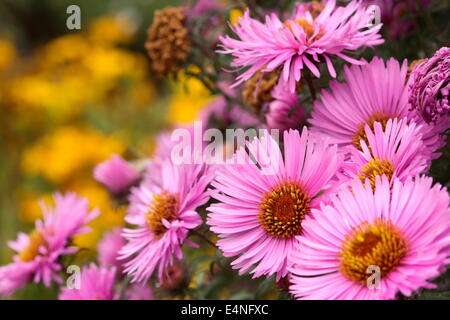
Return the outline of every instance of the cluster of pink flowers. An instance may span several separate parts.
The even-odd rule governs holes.
[[[70,243],[74,236],[90,231],[86,224],[99,215],[97,210],[89,211],[88,203],[87,199],[81,198],[73,193],[62,194],[56,193],[54,196],[55,207],[46,207],[42,203],[43,219],[36,221],[35,228],[30,234],[19,233],[16,241],[9,242],[9,246],[17,253],[14,257],[14,261],[6,266],[0,267],[0,295],[9,295],[30,282],[40,283],[41,282],[48,286],[54,281],[58,283],[62,283],[62,278],[58,273],[62,268],[60,260],[63,256],[75,253],[78,249]]]
[[[152,276],[162,283],[175,261],[183,259],[183,246],[199,247],[188,237],[205,225],[217,236],[216,247],[241,275],[290,280],[289,292],[299,299],[396,299],[399,295],[410,296],[422,288],[436,288],[431,280],[439,276],[450,262],[450,198],[447,189],[427,176],[433,160],[441,156],[440,150],[446,143],[444,132],[449,126],[450,53],[448,48],[441,48],[435,56],[417,65],[409,76],[407,62],[375,57],[369,61],[352,59],[345,53],[381,44],[380,25],[368,27],[370,15],[362,1],[351,1],[346,7],[336,6],[336,0],[323,2],[320,13],[313,15],[306,5],[298,5],[290,18],[283,22],[274,12],[263,23],[251,17],[249,9],[232,28],[238,39],[222,36],[220,53],[232,55],[232,65],[246,70],[236,78],[235,87],[257,72],[279,71],[279,81],[272,92],[273,98],[265,122],[244,110],[235,101],[230,105],[223,95],[201,112],[202,132],[213,127],[217,119],[227,126],[283,129],[279,142],[267,130],[232,153],[231,161],[220,165],[206,163],[180,164],[173,160],[174,143],[169,131],[159,135],[155,155],[140,169],[117,155],[96,167],[93,176],[115,196],[126,196],[129,204],[124,227],[106,233],[98,246],[98,266],[94,263],[82,269],[78,288],[62,287],[59,299],[153,299],[153,292],[147,285]],[[21,234],[9,246],[17,252],[12,263],[0,268],[0,294],[9,295],[30,282],[63,283],[58,273],[64,268],[60,258],[76,251],[71,242],[72,237],[88,230],[86,225],[96,216],[97,211],[89,211],[87,200],[70,193],[55,195],[55,208],[43,208],[44,216],[29,235]],[[295,89],[306,73],[321,77],[320,68],[325,66],[334,79],[337,75],[332,59],[341,59],[353,65],[343,67],[342,81],[332,80],[313,102],[307,127],[299,125],[308,115],[302,107],[295,108],[301,101]],[[125,277],[130,277],[130,285],[123,291],[116,283]]]
[[[267,15],[264,23],[250,17],[250,11],[246,11],[243,17],[239,19],[239,24],[231,26],[233,30],[240,39],[234,39],[228,36],[220,37],[222,49],[219,53],[230,54],[234,57],[232,66],[249,69],[237,77],[235,86],[247,80],[257,71],[270,72],[281,66],[282,74],[280,81],[287,83],[291,91],[295,91],[295,84],[301,79],[302,71],[309,70],[315,77],[319,78],[321,74],[317,64],[325,62],[331,76],[337,76],[330,57],[336,56],[355,65],[362,63],[344,54],[366,46],[376,46],[384,42],[379,33],[381,24],[368,28],[372,16],[361,3],[361,1],[352,1],[345,7],[336,7],[336,0],[331,0],[326,2],[325,6],[318,16],[314,17],[302,4],[298,5],[293,15],[283,23],[276,14]]]

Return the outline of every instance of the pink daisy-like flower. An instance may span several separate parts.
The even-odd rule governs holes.
[[[304,224],[305,232],[298,239],[300,244],[290,258],[291,285],[290,290],[297,298],[306,299],[395,299],[398,293],[408,296],[420,288],[436,288],[435,284],[428,282],[444,271],[450,254],[450,220],[449,197],[447,190],[439,185],[432,186],[432,179],[428,177],[420,177],[402,182],[396,178],[392,185],[384,175],[383,178],[377,177],[375,192],[367,180],[364,186],[360,180],[354,180],[350,189],[344,189],[332,198],[332,205],[322,205],[320,210],[313,209],[312,216],[305,219]]]
[[[80,277],[79,288],[75,288],[63,287],[59,296],[59,300],[115,300],[114,284],[116,269],[113,267],[109,268],[103,267],[98,267],[93,263],[87,267],[83,267]]]
[[[416,109],[426,122],[431,122],[435,123],[442,118],[447,118],[450,114],[450,104],[449,100],[450,92],[450,48],[444,47],[437,51],[433,57],[422,62],[415,66],[411,74],[409,102],[412,108]]]
[[[124,295],[125,300],[154,300],[154,297],[152,288],[148,286],[137,283],[132,283],[134,284],[129,285],[127,289],[125,290]]]
[[[305,126],[301,135],[295,130],[284,131],[284,160],[278,143],[272,137],[267,135],[248,144],[249,154],[241,147],[235,154],[235,159],[249,159],[252,155],[257,163],[246,162],[242,164],[238,162],[228,164],[218,171],[213,186],[212,196],[221,202],[210,205],[208,209],[209,213],[207,222],[220,239],[217,243],[225,257],[240,256],[232,262],[233,269],[239,269],[239,273],[243,274],[250,270],[257,277],[264,275],[268,277],[276,273],[277,280],[287,275],[287,257],[295,245],[295,236],[303,232],[303,219],[309,215],[311,209],[317,207],[321,199],[319,193],[325,189],[337,170],[340,164],[336,146],[330,146],[325,139],[317,138],[309,133]]]
[[[152,183],[161,184],[162,180],[161,171],[162,173],[162,164],[167,161],[171,161],[173,149],[180,144],[180,136],[173,137],[175,130],[182,130],[189,136],[187,141],[183,140],[183,143],[188,143],[191,151],[189,155],[193,163],[202,158],[202,149],[205,144],[203,140],[203,125],[197,126],[193,125],[184,126],[180,126],[170,131],[165,131],[159,134],[156,138],[156,149],[152,157],[145,166],[145,171],[143,177],[143,181],[152,184]],[[201,143],[196,143],[199,139]]]
[[[43,216],[43,220],[37,220],[35,224],[35,229],[29,234],[19,233],[16,241],[9,242],[9,246],[17,253],[10,264],[0,267],[0,295],[10,295],[29,282],[43,282],[45,286],[50,286],[52,280],[60,284],[62,280],[58,273],[62,267],[60,263],[61,256],[75,253],[77,249],[70,245],[70,240],[75,236],[86,232],[90,230],[86,225],[99,214],[97,210],[89,211],[89,204],[87,199],[79,197],[74,193],[61,194],[57,193],[54,196],[55,207],[46,208],[42,203]]]
[[[172,132],[168,131],[164,131],[156,136],[156,149],[153,155],[149,161],[145,166],[145,170],[143,176],[143,181],[147,183],[161,183],[162,178],[161,175],[161,167],[164,162],[171,157],[171,153],[172,149],[176,144],[176,142],[172,141],[171,136]]]
[[[219,11],[224,10],[224,6],[221,2],[213,0],[199,0],[192,4],[186,4],[186,14],[189,18],[193,19],[191,18],[202,17],[200,16],[210,11]]]
[[[189,2],[185,2],[185,13],[187,22],[193,27],[206,42],[212,42],[216,43],[219,35],[223,32],[224,25],[222,12],[225,10],[225,6],[222,2],[214,0],[198,0],[193,3]]]
[[[408,89],[406,83],[407,70],[408,66],[405,60],[401,67],[399,62],[392,58],[385,64],[382,59],[375,57],[368,65],[346,67],[344,73],[346,83],[330,82],[330,91],[322,89],[321,100],[316,100],[310,121],[313,126],[312,130],[320,132],[330,137],[332,142],[343,146],[352,144],[361,150],[360,140],[368,141],[365,135],[365,126],[369,125],[372,129],[375,122],[380,122],[384,128],[388,120],[396,118],[401,119],[406,118],[409,123],[414,122],[421,126],[421,133],[425,146],[423,151],[431,160],[440,156],[434,152],[445,144],[445,136],[440,134],[448,127],[448,121],[442,121],[434,125],[429,125],[419,116],[415,110],[409,110],[408,101]]]
[[[105,267],[115,266],[119,274],[121,274],[123,263],[122,261],[118,260],[118,253],[123,246],[124,246],[126,242],[122,235],[122,231],[120,228],[116,228],[109,232],[105,233],[103,237],[99,243],[97,247],[98,255],[98,259],[100,266]]]
[[[128,228],[124,229],[123,234],[128,243],[119,251],[120,259],[126,259],[124,272],[132,277],[132,282],[145,283],[157,268],[160,280],[165,270],[173,263],[174,257],[181,260],[182,254],[181,245],[185,243],[195,245],[187,239],[189,230],[199,226],[202,222],[201,216],[194,210],[206,203],[210,197],[206,189],[212,178],[212,172],[204,165],[175,165],[169,159],[161,166],[161,184],[145,181],[138,187],[132,189],[130,197],[130,206],[125,220],[136,228]]]
[[[266,15],[265,24],[251,18],[248,9],[242,17],[238,19],[240,23],[230,26],[240,39],[234,39],[228,36],[220,37],[221,47],[220,53],[231,54],[234,58],[231,66],[248,69],[238,77],[235,86],[247,80],[258,71],[270,72],[279,67],[283,68],[280,80],[289,84],[290,91],[294,92],[296,82],[300,80],[302,70],[308,68],[316,77],[320,77],[320,73],[317,63],[326,63],[330,75],[335,77],[336,73],[330,58],[336,56],[355,65],[364,63],[345,56],[344,52],[352,51],[365,46],[375,46],[384,42],[379,33],[381,24],[372,27],[368,27],[373,15],[360,1],[352,1],[345,7],[336,7],[336,0],[328,0],[318,16],[314,18],[310,11],[305,10],[305,6],[299,5],[291,18],[283,22],[276,14]]]
[[[101,183],[107,187],[112,193],[117,194],[127,190],[131,185],[138,181],[139,177],[140,177],[139,172],[120,156],[118,155],[113,155],[111,158],[97,165],[94,170],[94,178]]]
[[[426,172],[430,159],[423,155],[422,150],[424,146],[420,132],[421,128],[417,127],[415,123],[408,125],[406,118],[400,121],[389,119],[386,124],[384,131],[380,122],[375,122],[373,131],[367,124],[365,128],[365,133],[368,141],[367,145],[364,139],[360,141],[362,151],[353,146],[349,146],[350,158],[343,164],[344,179],[351,179],[358,178],[362,181],[369,179],[374,188],[376,176],[386,175],[390,180],[394,177],[404,181],[409,177],[413,177],[419,174]]]
[[[274,100],[270,102],[268,111],[266,115],[266,121],[268,129],[278,129],[283,131],[286,130],[299,128],[305,117],[304,109],[300,105],[300,100],[295,92],[291,92],[285,83],[278,83],[271,93]]]

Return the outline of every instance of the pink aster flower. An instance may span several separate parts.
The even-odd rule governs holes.
[[[198,0],[197,2],[185,4],[185,13],[187,21],[192,26],[191,29],[195,31],[197,36],[201,37],[204,43],[212,42],[211,45],[216,44],[219,36],[223,31],[224,27],[224,13],[225,8],[224,4],[219,1],[211,0]],[[214,50],[212,46],[210,50]]]
[[[212,178],[211,173],[208,168],[202,165],[176,165],[168,160],[162,164],[161,172],[162,180],[160,184],[143,181],[139,187],[133,188],[129,199],[131,203],[125,220],[136,228],[124,228],[123,235],[127,242],[120,252],[120,259],[126,259],[124,272],[132,277],[132,282],[145,283],[157,268],[160,280],[165,270],[173,263],[174,258],[181,259],[182,255],[181,245],[185,243],[193,245],[187,238],[189,230],[199,226],[202,222],[200,215],[196,212],[197,208],[205,204],[209,198],[206,188]]]
[[[426,122],[431,122],[435,123],[444,117],[448,120],[448,116],[450,112],[450,105],[449,101],[450,91],[450,48],[444,47],[437,51],[433,57],[415,66],[411,74],[409,102],[412,108],[416,109]]]
[[[114,284],[115,276],[116,271],[114,267],[109,268],[103,267],[98,267],[93,263],[86,267],[82,268],[79,284],[79,288],[75,288],[63,287],[59,296],[59,300],[115,300]]]
[[[344,70],[345,84],[333,80],[330,84],[330,90],[322,90],[320,99],[315,102],[310,122],[313,126],[312,130],[320,132],[330,137],[332,142],[344,146],[352,144],[360,149],[361,138],[367,142],[365,134],[365,126],[369,125],[372,129],[375,122],[379,122],[385,127],[387,120],[396,118],[400,120],[406,118],[409,123],[415,122],[421,126],[421,133],[425,146],[423,151],[431,160],[436,158],[440,155],[434,152],[445,144],[445,137],[441,134],[448,126],[448,121],[442,121],[434,125],[429,125],[419,116],[415,110],[410,110],[408,104],[408,89],[406,84],[407,66],[406,60],[400,67],[399,62],[392,58],[385,64],[382,59],[375,57],[369,64],[362,66],[353,66]]]
[[[125,290],[124,295],[125,300],[154,300],[154,297],[152,288],[146,285],[143,285],[138,283],[134,283],[130,285],[129,285],[127,289]]]
[[[49,286],[53,280],[60,284],[62,280],[58,273],[62,267],[60,263],[60,258],[64,255],[74,254],[78,250],[70,244],[70,240],[75,236],[91,230],[85,225],[98,215],[98,210],[89,211],[89,205],[87,199],[79,197],[74,193],[68,193],[64,194],[56,193],[54,196],[55,207],[45,207],[42,203],[43,216],[43,220],[37,220],[35,224],[35,229],[29,234],[19,233],[17,240],[9,242],[9,246],[17,253],[10,264],[0,267],[0,295],[10,295],[29,282],[43,282],[45,286]]]
[[[372,15],[360,1],[352,1],[345,7],[336,7],[336,0],[328,0],[318,16],[314,18],[310,11],[306,10],[304,6],[297,6],[293,16],[284,22],[275,14],[266,15],[265,24],[251,18],[248,9],[243,17],[239,19],[239,24],[230,26],[239,39],[234,39],[228,36],[220,37],[221,47],[220,53],[231,54],[234,58],[231,66],[248,69],[238,77],[235,86],[247,80],[258,71],[270,72],[279,67],[283,69],[279,80],[288,83],[291,91],[295,91],[295,83],[300,80],[302,69],[309,69],[316,77],[320,77],[320,72],[317,64],[325,62],[331,76],[335,77],[336,73],[330,58],[336,56],[355,65],[364,63],[347,56],[343,52],[350,52],[362,47],[379,45],[384,42],[379,33],[382,24],[371,27],[367,27],[372,19]]]
[[[377,178],[375,192],[367,181],[364,186],[360,180],[353,180],[351,189],[344,189],[332,198],[332,205],[321,205],[320,210],[313,209],[312,216],[307,217],[303,223],[305,231],[298,239],[300,244],[293,252],[289,269],[292,275],[290,291],[298,298],[305,299],[395,299],[399,293],[405,296],[409,296],[420,288],[436,288],[435,284],[428,282],[442,273],[449,262],[450,248],[450,220],[449,197],[446,189],[439,185],[432,186],[432,179],[428,177],[420,177],[402,182],[396,178],[391,188],[391,183],[385,176]]]
[[[111,158],[101,163],[95,167],[94,172],[94,178],[98,181],[104,185],[114,194],[118,194],[125,191],[133,184],[138,181],[139,177],[139,172],[120,156],[118,155],[113,155]]]
[[[146,165],[145,170],[143,176],[143,181],[150,183],[161,183],[161,167],[164,162],[171,157],[171,152],[173,148],[176,144],[176,142],[172,141],[171,137],[172,131],[165,131],[156,135],[156,149],[154,154]]]
[[[123,262],[118,260],[118,253],[125,244],[125,240],[121,234],[122,230],[120,228],[116,228],[111,231],[106,233],[98,244],[97,248],[98,254],[98,259],[100,266],[105,267],[115,266],[119,274],[121,274]]]
[[[421,128],[417,127],[415,123],[408,125],[406,118],[400,121],[389,119],[386,124],[384,130],[380,122],[375,122],[373,131],[367,124],[364,128],[368,143],[363,140],[360,141],[362,151],[353,146],[349,146],[350,157],[343,166],[344,175],[345,179],[351,179],[358,178],[362,181],[369,179],[374,188],[376,176],[386,175],[390,180],[397,177],[400,181],[404,181],[409,177],[413,177],[427,171],[428,166],[430,159],[424,156],[423,151],[424,145],[420,135]]]
[[[198,0],[193,4],[186,5],[186,13],[188,17],[188,18],[193,19],[191,18],[199,17],[204,14],[209,12],[210,11],[220,11],[225,9],[223,4],[218,1],[212,0]]]
[[[295,92],[291,92],[285,83],[278,83],[271,93],[274,100],[270,102],[268,110],[266,114],[266,121],[268,129],[273,129],[286,130],[299,128],[305,117],[304,109],[300,105],[300,100]]]
[[[250,271],[256,277],[264,275],[268,277],[276,273],[277,280],[287,275],[287,257],[295,245],[295,236],[303,232],[303,219],[310,214],[311,209],[317,207],[321,199],[320,192],[325,190],[331,179],[335,174],[340,164],[336,146],[330,146],[326,140],[311,135],[305,126],[301,135],[297,130],[284,131],[284,157],[275,139],[267,135],[248,144],[249,153],[255,158],[257,163],[231,163],[223,166],[223,170],[218,171],[213,186],[212,196],[221,202],[212,204],[208,209],[209,213],[207,221],[213,232],[217,233],[220,239],[217,244],[225,257],[240,256],[232,262],[233,269],[239,269],[239,275]],[[250,158],[243,147],[235,153],[235,158]],[[264,171],[261,167],[274,169]]]
[[[161,174],[162,170],[162,165],[167,161],[171,161],[172,157],[172,152],[175,147],[179,146],[180,142],[180,137],[174,134],[174,130],[183,130],[188,136],[188,141],[182,140],[183,143],[188,143],[191,151],[189,155],[192,162],[197,163],[202,161],[202,151],[205,144],[203,140],[203,132],[204,128],[202,124],[196,127],[193,123],[193,125],[175,127],[172,131],[165,131],[159,134],[156,138],[156,149],[153,156],[145,166],[145,171],[143,176],[143,180],[150,184],[154,183],[159,184],[163,183]]]

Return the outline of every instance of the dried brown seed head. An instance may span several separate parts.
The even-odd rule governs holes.
[[[147,40],[145,44],[149,57],[152,59],[152,68],[158,73],[164,75],[174,73],[179,70],[180,66],[187,60],[191,50],[191,44],[188,30],[185,26],[185,15],[184,8],[180,7],[169,7],[155,11],[153,23],[148,30]]]
[[[248,80],[246,82],[244,88],[242,92],[242,96],[245,103],[255,108],[255,112],[259,113],[261,110],[264,104],[269,102],[273,100],[271,93],[273,89],[277,83],[279,78],[279,70],[269,72],[263,72],[265,73],[259,71]]]

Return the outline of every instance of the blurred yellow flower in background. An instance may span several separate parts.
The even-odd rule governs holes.
[[[114,208],[108,192],[103,186],[93,180],[92,171],[96,164],[107,159],[113,154],[122,154],[125,150],[124,144],[115,136],[108,136],[96,130],[80,126],[64,126],[59,128],[54,132],[44,137],[24,152],[22,160],[22,170],[25,175],[42,177],[52,183],[59,191],[75,191],[80,195],[88,198],[92,207],[100,208],[100,216],[89,224],[93,227],[93,232],[81,235],[74,241],[79,247],[88,248],[94,248],[96,243],[100,238],[103,232],[115,226],[122,224],[124,213],[123,208]],[[20,215],[23,221],[32,222],[36,219],[41,217],[41,211],[37,199],[51,200],[51,192],[45,193],[39,193],[39,191],[30,191],[21,196]]]
[[[60,191],[73,191],[89,200],[91,208],[98,208],[101,214],[89,224],[93,231],[74,237],[74,244],[80,248],[95,249],[97,243],[104,232],[111,229],[116,226],[122,225],[126,207],[122,206],[115,207],[113,202],[110,197],[108,191],[104,189],[101,185],[97,183],[88,177],[82,177],[73,181],[64,188],[61,188]],[[42,212],[40,202],[42,202],[48,206],[53,204],[52,193],[42,193],[42,194],[31,192],[30,194],[22,194],[20,204],[20,217],[23,221],[31,224],[37,219],[42,218]]]
[[[90,169],[98,163],[105,160],[114,153],[121,154],[125,149],[124,144],[115,137],[109,137],[104,135],[100,132],[92,129],[72,126],[66,126],[58,129],[53,133],[44,137],[29,149],[24,152],[22,164],[23,171],[27,174],[34,175],[41,175],[53,183],[60,184],[68,180],[78,174],[84,169]]]
[[[187,75],[183,70],[180,70],[177,75],[176,80],[173,80],[172,84],[173,90],[172,88],[173,93],[168,102],[169,108],[169,121],[173,124],[187,124],[197,119],[200,110],[215,99],[215,98],[210,92],[208,88],[198,79],[192,76]],[[193,74],[198,73],[198,69],[191,67],[187,70]]]
[[[92,207],[100,208],[100,216],[91,223],[94,231],[75,238],[75,243],[80,247],[94,249],[103,232],[123,223],[124,208],[112,201],[107,190],[92,178],[92,169],[99,163],[107,159],[113,154],[124,154],[129,138],[122,135],[125,131],[120,126],[128,125],[127,119],[132,118],[131,108],[148,111],[155,96],[155,86],[149,70],[149,62],[145,55],[128,49],[124,46],[135,38],[138,27],[123,15],[101,16],[91,22],[86,29],[54,38],[40,46],[31,54],[25,57],[18,55],[13,43],[0,36],[0,77],[5,77],[0,83],[0,105],[8,119],[5,135],[10,141],[0,146],[3,152],[14,146],[21,158],[15,165],[23,178],[14,191],[20,200],[17,210],[21,221],[30,224],[42,216],[39,199],[51,205],[53,191],[73,191],[88,198]],[[137,146],[141,143],[139,139],[149,141],[151,135],[142,130],[136,141]],[[14,73],[4,73],[13,62],[21,67],[14,69]]]
[[[134,35],[136,29],[131,22],[124,18],[107,17],[99,17],[91,25],[92,29],[85,33],[69,34],[53,39],[40,48],[35,55],[23,63],[23,70],[9,81],[4,95],[8,98],[8,104],[18,112],[43,112],[53,121],[67,121],[79,115],[86,108],[99,102],[110,102],[111,98],[121,97],[116,102],[125,103],[127,99],[131,100],[130,106],[148,106],[154,96],[154,87],[150,78],[148,61],[143,54],[137,53],[118,47],[118,44],[128,42]],[[9,60],[8,55],[0,58],[0,71],[3,60]],[[103,35],[100,28],[106,28]],[[0,53],[3,48],[0,41]]]
[[[15,108],[17,112],[39,112],[43,109],[47,111],[47,115],[55,121],[61,121],[79,114],[85,101],[92,100],[95,91],[93,87],[87,87],[83,78],[73,74],[62,77],[58,82],[43,74],[36,74],[34,75],[28,75],[14,79],[10,84],[9,97],[14,103]]]
[[[119,77],[123,77],[127,76],[134,79],[140,79],[145,76],[147,68],[147,59],[143,56],[139,55],[119,49],[114,49],[102,47],[93,47],[89,54],[85,56],[82,62],[86,69],[94,79],[92,80],[99,82],[107,80],[113,80]]]
[[[16,50],[14,45],[9,41],[5,39],[1,38],[0,39],[0,73],[1,73],[5,70],[10,67],[10,66],[14,61],[16,57]]]
[[[238,18],[244,16],[244,14],[242,10],[237,8],[233,8],[235,9],[230,10],[229,17],[230,22],[233,24],[237,24],[239,22]]]
[[[82,33],[77,33],[75,34],[68,34],[54,39],[46,43],[37,53],[38,58],[36,62],[41,70],[51,70],[51,69],[80,59],[89,52],[91,45],[86,35]]]
[[[52,193],[44,194],[39,194],[31,192],[29,194],[25,193],[21,194],[20,205],[20,219],[25,222],[32,224],[36,219],[42,218],[42,212],[40,203],[43,202],[46,206],[50,206],[53,202]]]
[[[79,179],[79,181],[74,181],[68,186],[68,190],[76,191],[80,195],[89,199],[91,207],[100,209],[100,215],[88,225],[92,227],[92,231],[75,237],[74,244],[81,248],[88,248],[92,249],[94,248],[104,232],[111,229],[116,226],[122,225],[125,213],[125,206],[119,206],[115,207],[113,202],[107,190],[91,179]]]
[[[5,91],[4,93],[5,81],[2,79],[5,75],[6,71],[10,69],[16,59],[16,49],[13,43],[9,41],[5,38],[0,37],[0,105],[5,98]]]
[[[119,14],[114,16],[108,16],[100,17],[94,20],[89,26],[89,36],[92,41],[98,43],[102,43],[106,45],[111,44],[117,44],[128,43],[134,38],[137,27],[132,20],[124,16]]]

